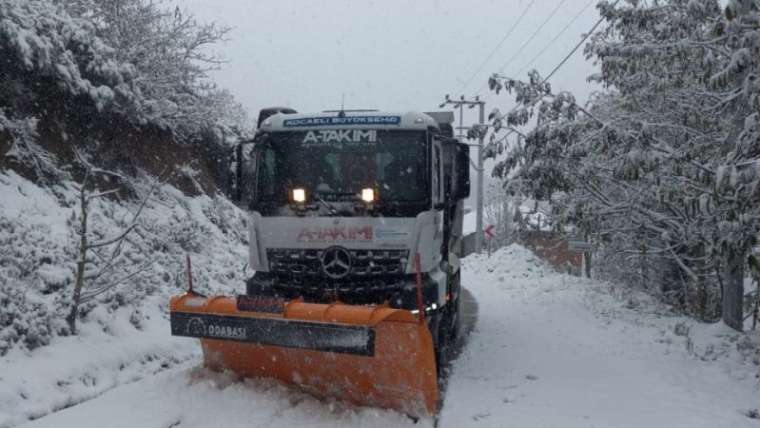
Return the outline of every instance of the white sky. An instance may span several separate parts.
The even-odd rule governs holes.
[[[585,10],[567,30],[532,66],[545,75],[566,55],[598,18],[593,0],[559,0],[535,0],[522,21],[474,80],[463,91],[462,86],[510,29],[530,1],[462,0],[434,0],[412,1],[388,0],[365,1],[349,0],[311,1],[279,0],[177,0],[202,21],[215,21],[232,27],[231,40],[217,48],[230,62],[212,75],[220,86],[230,89],[255,118],[261,107],[285,105],[304,113],[339,108],[344,93],[347,108],[368,108],[428,111],[437,109],[445,94],[473,96],[480,89],[488,102],[486,111],[498,106],[503,110],[512,106],[510,96],[488,94],[485,84],[490,73],[499,70],[560,3],[559,10],[543,29],[503,71],[514,76],[586,6]],[[585,60],[581,48],[551,80],[554,88],[573,90],[581,101],[591,91],[584,78],[595,69]],[[474,109],[468,119],[477,119]]]

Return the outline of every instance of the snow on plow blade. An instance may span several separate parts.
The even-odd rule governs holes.
[[[171,335],[200,338],[204,355],[204,364],[211,369],[228,369],[245,377],[270,377],[299,387],[319,397],[335,397],[355,404],[394,409],[413,416],[424,416],[436,413],[438,396],[436,364],[432,338],[427,326],[409,311],[380,306],[357,306],[338,303],[330,304],[305,303],[297,300],[283,303],[246,305],[246,297],[203,297],[188,294],[171,299]]]

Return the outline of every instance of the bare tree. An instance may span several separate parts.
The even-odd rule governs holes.
[[[76,334],[76,322],[81,305],[109,290],[144,273],[148,268],[148,263],[131,264],[125,269],[115,269],[125,261],[120,256],[126,239],[138,226],[138,220],[152,194],[161,182],[162,175],[153,182],[145,196],[141,198],[137,209],[133,214],[127,226],[110,238],[96,240],[90,239],[89,221],[92,208],[92,202],[96,199],[116,194],[121,189],[115,188],[105,191],[89,190],[96,175],[102,175],[123,178],[120,174],[94,167],[86,163],[87,167],[82,183],[79,187],[79,215],[76,233],[78,239],[75,278],[70,311],[66,318],[71,333]]]

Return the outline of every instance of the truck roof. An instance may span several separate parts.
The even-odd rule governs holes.
[[[439,126],[435,119],[426,113],[409,111],[410,112],[366,111],[360,112],[346,112],[342,115],[336,112],[326,112],[307,114],[285,114],[279,113],[271,116],[262,122],[260,129],[264,131],[274,132],[283,131],[300,131],[322,129],[368,128],[377,129],[415,129],[424,130],[431,126],[438,128]]]

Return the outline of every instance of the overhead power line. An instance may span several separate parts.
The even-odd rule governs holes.
[[[560,32],[556,34],[554,38],[546,45],[525,65],[518,71],[514,75],[514,77],[518,77],[551,47],[577,20],[588,8],[592,4],[597,0],[590,0],[568,23],[564,26]]]
[[[554,68],[542,81],[542,84],[547,82],[567,61],[585,42],[596,30],[600,24],[604,21],[604,16],[601,16],[599,19],[574,47]],[[518,107],[517,105],[509,111],[501,116],[502,119],[508,115],[516,110]],[[619,2],[619,0],[615,0],[615,1],[611,6],[613,9]]]
[[[581,46],[583,45],[590,35],[594,33],[600,24],[604,21],[603,15],[575,46],[563,59],[544,79],[543,82],[548,81]],[[620,0],[616,0],[611,6],[611,9],[615,7]]]
[[[554,17],[566,0],[561,0],[545,20],[541,24],[510,58],[498,69],[500,73],[518,57],[527,46],[538,34],[553,17]],[[478,89],[477,93],[480,93],[487,85],[487,81]]]
[[[524,9],[521,14],[517,19],[512,25],[504,36],[499,42],[464,83],[460,89],[462,92],[482,70],[485,66],[491,59],[496,53],[503,44],[509,37],[520,23],[530,8],[535,2],[535,0],[531,0]]]

